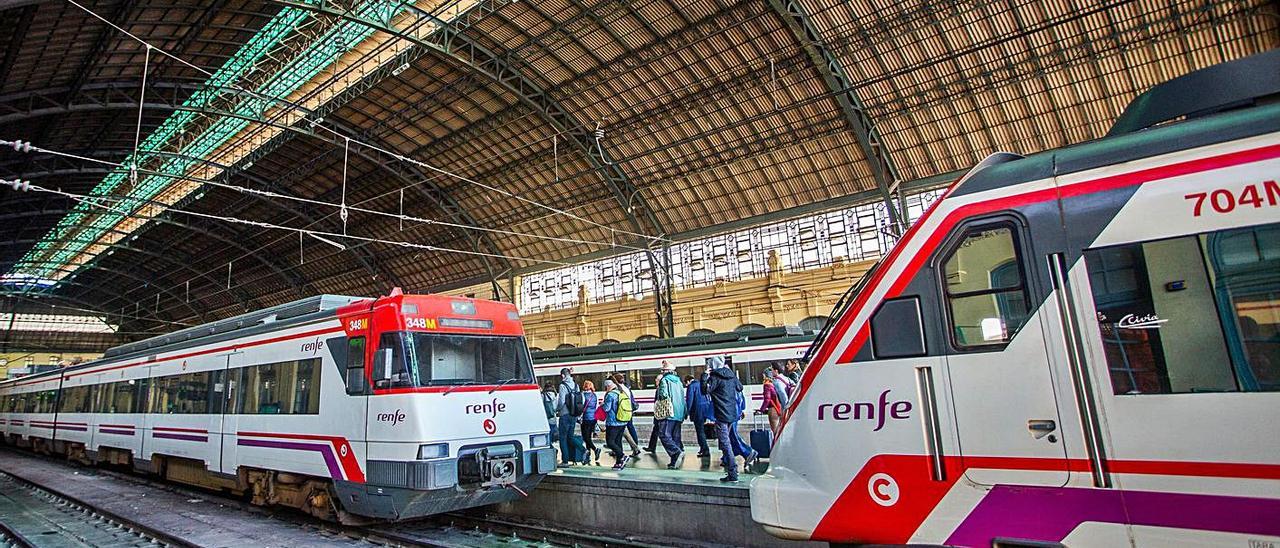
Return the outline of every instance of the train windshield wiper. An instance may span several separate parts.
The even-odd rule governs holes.
[[[479,384],[479,381],[473,380],[469,380],[459,384],[451,387],[441,395],[447,395],[458,389],[468,386],[472,385]]]
[[[803,364],[808,365],[813,355],[829,335],[838,319],[843,316],[855,299],[854,297],[859,294],[882,265],[883,258],[876,261],[859,280],[843,294],[833,307],[827,321],[801,359]]]
[[[501,381],[492,388],[488,393],[491,394],[507,384],[518,381],[523,379],[517,378],[508,378],[510,379],[505,379]]]

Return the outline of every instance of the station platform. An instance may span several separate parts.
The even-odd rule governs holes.
[[[476,510],[482,512],[558,524],[562,527],[577,526],[640,538],[680,539],[691,545],[724,545],[750,547],[816,547],[824,544],[780,540],[770,536],[751,520],[748,487],[752,478],[768,466],[763,462],[752,474],[742,471],[739,457],[740,482],[724,484],[718,480],[725,474],[719,463],[719,453],[713,448],[711,457],[697,458],[698,446],[687,446],[683,466],[677,470],[665,469],[669,458],[661,448],[654,455],[643,451],[623,470],[612,470],[613,457],[602,453],[601,465],[577,465],[560,468],[548,476],[527,498]]]

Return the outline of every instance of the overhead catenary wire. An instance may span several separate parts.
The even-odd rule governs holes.
[[[164,209],[163,213],[173,213],[194,217],[277,230],[301,233],[332,245],[341,246],[337,241],[344,239],[370,243],[383,244],[436,252],[497,258],[513,261],[569,267],[570,263],[550,260],[451,248],[405,241],[391,240],[285,226],[272,223],[204,213],[170,207]],[[29,191],[59,195],[89,206],[109,211],[135,219],[150,220],[162,218],[158,215],[143,215],[118,209],[107,204],[123,201],[121,198],[86,195],[28,184]],[[0,185],[12,186],[12,181],[0,180]],[[227,268],[230,277],[230,261]]]
[[[552,236],[542,234],[478,226],[421,217],[403,214],[403,193],[401,192],[400,213],[392,213],[346,204],[344,197],[343,202],[335,203],[225,183],[218,180],[146,170],[138,171],[147,175],[185,180],[242,193],[299,202],[311,205],[330,207],[339,210],[339,215],[344,217],[347,210],[360,213],[398,219],[402,231],[404,221],[426,225],[433,225],[526,238],[605,247],[619,247],[642,252],[645,248],[611,242],[604,242],[575,238]],[[125,168],[127,164],[92,158],[41,147],[22,140],[10,141],[0,139],[0,147],[8,147],[27,152],[36,152],[92,162],[104,165]],[[343,222],[346,231],[346,218]]]
[[[353,141],[363,147],[374,150],[398,160],[471,184],[553,213],[563,216],[612,232],[620,232],[652,241],[663,241],[662,237],[643,234],[629,231],[604,224],[511,192],[475,180],[442,168],[432,165],[357,139],[322,124],[317,124],[316,127],[348,141]],[[75,0],[66,0],[72,5],[85,12],[142,45],[191,68],[211,78],[214,74],[206,70],[146,41],[83,5]],[[245,89],[235,84],[230,85],[243,92],[274,102],[279,98],[266,96],[256,91]],[[291,110],[296,107],[286,106],[285,110]]]

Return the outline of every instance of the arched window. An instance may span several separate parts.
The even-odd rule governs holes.
[[[829,318],[822,316],[812,316],[804,319],[799,322],[799,327],[805,331],[821,331],[825,326],[829,320]]]
[[[530,347],[529,350],[532,353],[544,352],[542,351],[544,350],[538,347]]]
[[[567,343],[564,343],[557,346],[555,350],[561,350],[575,348],[575,345]]]
[[[608,345],[617,344],[621,343],[618,340],[609,338],[610,339],[604,339],[602,340],[597,344],[602,345]]]
[[[700,329],[695,329],[689,332],[688,336],[701,336],[710,335],[716,333],[712,330],[703,328],[698,328]]]
[[[733,330],[736,332],[745,332],[763,329],[765,329],[765,326],[757,323],[748,323],[739,326]]]
[[[657,336],[649,334],[644,334],[639,336],[636,340],[637,342],[644,341],[653,340],[657,340],[658,338]]]

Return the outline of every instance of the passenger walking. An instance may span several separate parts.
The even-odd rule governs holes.
[[[631,456],[637,456],[641,453],[638,444],[638,435],[631,415],[629,417],[626,421],[626,431],[624,434],[624,438],[631,449]],[[635,400],[627,377],[619,373],[615,373],[613,377],[615,382],[625,394],[632,404],[635,405]]]
[[[570,466],[575,463],[574,455],[573,434],[583,412],[583,396],[572,377],[572,372],[570,368],[562,368],[560,372],[560,382],[557,395],[558,438],[561,452],[560,459],[560,464],[564,466]]]
[[[755,415],[767,414],[771,429],[776,432],[781,414],[782,406],[777,395],[775,383],[773,381],[773,370],[766,370],[762,375],[763,395],[763,401],[761,407],[755,411]]]
[[[594,384],[591,380],[584,380],[582,384],[582,390],[584,398],[584,402],[581,426],[581,435],[588,452],[584,457],[583,464],[587,464],[593,453],[595,464],[599,464],[601,449],[595,445],[594,436],[598,423],[596,419],[598,407],[600,403]]]
[[[794,392],[795,386],[785,374],[782,367],[777,364],[773,364],[771,368],[765,371],[771,374],[771,379],[775,389],[781,408],[785,409],[789,407],[791,397]]]
[[[548,443],[551,444],[558,440],[558,419],[555,411],[559,407],[558,394],[555,387],[551,381],[546,381],[544,385],[542,396],[543,407],[548,420],[549,434]]]
[[[675,372],[675,367],[663,360],[662,373],[658,380],[655,392],[655,402],[654,415],[659,437],[670,459],[667,469],[679,469],[683,463],[683,449],[680,431],[686,412],[684,387]]]
[[[651,454],[656,453],[656,445],[660,437],[659,432],[660,428],[659,421],[656,411],[653,416],[652,426],[648,442],[644,450]],[[662,360],[658,377],[655,381],[655,406],[657,401],[657,390],[660,385],[660,381],[666,369],[671,364],[666,360]]]
[[[699,448],[698,458],[709,457],[710,453],[707,441],[707,437],[704,427],[709,421],[713,420],[713,413],[710,400],[702,391],[702,381],[689,374],[685,379],[686,389],[686,408],[689,420],[693,425]]]
[[[712,401],[718,441],[722,456],[721,461],[726,470],[726,476],[721,478],[721,482],[738,482],[738,473],[736,457],[738,443],[736,425],[741,415],[738,399],[743,387],[735,372],[725,365],[723,358],[716,356],[707,359],[708,370],[702,375],[703,391]]]
[[[612,380],[606,380],[604,384],[606,392],[602,406],[606,414],[605,424],[606,428],[606,446],[615,460],[613,469],[622,470],[630,459],[624,452],[622,444],[622,438],[626,428],[626,421],[620,420],[618,414],[624,395],[619,384]]]
[[[803,370],[800,365],[798,360],[793,359],[788,361],[785,370],[786,376],[790,379],[797,390],[798,390],[803,373]]]

